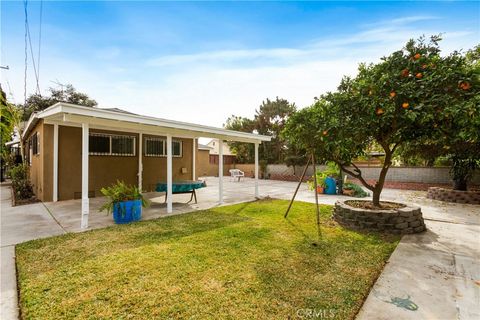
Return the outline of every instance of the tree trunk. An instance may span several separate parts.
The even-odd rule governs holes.
[[[374,206],[380,206],[380,196],[382,189],[375,188],[375,190],[371,193],[373,193],[372,197],[372,201]]]
[[[388,148],[384,148],[385,152],[385,158],[384,163],[379,176],[379,180],[376,182],[375,187],[373,191],[372,200],[374,206],[376,206],[380,207],[380,196],[383,189],[387,173],[389,168],[391,164],[392,151]]]

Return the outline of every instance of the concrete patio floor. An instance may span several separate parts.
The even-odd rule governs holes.
[[[385,189],[382,194],[382,200],[406,202],[421,206],[428,230],[422,234],[404,236],[370,293],[356,319],[480,319],[480,206],[445,203],[425,198],[425,192]],[[28,240],[58,235],[69,232],[80,232],[86,230],[80,228],[80,200],[61,201],[56,203],[38,203],[11,208],[9,186],[1,185],[1,232],[0,236],[1,260],[0,319],[18,319],[18,314],[14,254],[14,245]],[[189,199],[190,195],[174,195],[173,215],[218,206],[218,178],[206,177],[207,187],[197,191],[198,204],[185,204]],[[224,177],[224,205],[254,200],[254,180],[248,178],[238,183]],[[259,180],[260,197],[269,197],[283,199],[290,199],[298,183],[269,180]],[[97,212],[105,198],[99,197],[91,199],[88,230],[114,225],[111,215]],[[153,204],[142,212],[143,220],[154,219],[167,216],[163,194],[150,192],[147,196]],[[296,201],[314,202],[314,195],[305,184],[301,185]],[[320,195],[320,203],[333,205],[337,200],[347,197]]]

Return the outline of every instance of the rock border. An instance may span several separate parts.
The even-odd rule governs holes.
[[[357,208],[348,205],[343,201],[337,201],[335,204],[333,219],[343,226],[350,229],[382,232],[394,234],[409,234],[422,232],[426,230],[424,221],[420,207],[407,205],[403,208],[384,210],[373,210]]]
[[[427,192],[427,198],[446,202],[450,202],[466,204],[473,204],[480,205],[480,192],[476,191],[465,191],[455,190],[438,187],[430,187]]]

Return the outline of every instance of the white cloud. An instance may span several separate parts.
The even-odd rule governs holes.
[[[265,98],[283,97],[303,108],[312,103],[314,97],[336,88],[342,76],[355,74],[359,62],[376,62],[380,57],[400,48],[407,40],[422,35],[436,34],[444,30],[413,27],[412,23],[435,17],[402,17],[389,22],[383,21],[350,35],[341,37],[317,39],[296,48],[263,48],[232,50],[222,50],[180,55],[155,56],[137,64],[131,69],[127,66],[102,65],[102,62],[90,65],[60,56],[45,57],[42,67],[42,79],[46,79],[44,87],[51,85],[47,80],[56,79],[65,83],[71,83],[97,100],[101,106],[116,106],[133,112],[165,118],[216,126],[221,126],[230,114],[252,117],[255,110]],[[473,47],[477,43],[478,31],[458,30],[445,33],[441,46],[446,53],[456,49]],[[22,72],[15,72],[10,79],[17,101],[22,101],[23,84]],[[98,52],[100,56],[117,56],[117,50],[108,47]],[[22,66],[22,57],[18,57],[17,65]],[[28,87],[33,88],[31,81]]]

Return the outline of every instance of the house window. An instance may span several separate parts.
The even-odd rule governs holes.
[[[135,155],[134,146],[135,141],[135,137],[129,136],[111,136],[111,149],[112,155],[121,155],[119,156],[127,155],[131,155],[131,156]]]
[[[110,136],[107,135],[91,134],[89,136],[89,152],[90,154],[99,155],[109,155],[110,153]]]
[[[172,155],[175,157],[182,157],[182,142],[180,141],[172,141]]]
[[[135,156],[135,138],[134,136],[91,133],[89,136],[89,155],[102,155],[125,156]]]
[[[145,137],[145,150],[144,152],[145,156],[162,157],[166,157],[167,153],[167,144],[165,139],[161,138],[149,137]],[[172,143],[172,157],[182,157],[183,153],[183,146],[182,141],[178,141],[174,140]]]
[[[155,138],[147,137],[149,138],[145,138],[145,156],[164,156],[166,155],[165,150],[166,146],[165,140],[159,138]]]
[[[38,155],[40,152],[40,135],[37,131],[36,133],[32,135],[30,139],[31,139],[30,145],[32,150],[32,155]]]

